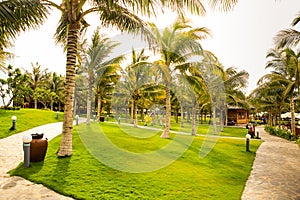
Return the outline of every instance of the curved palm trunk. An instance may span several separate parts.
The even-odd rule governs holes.
[[[292,94],[290,97],[290,103],[291,119],[291,130],[293,134],[296,134],[296,129],[295,116],[294,101]]]
[[[67,50],[66,73],[65,94],[64,117],[62,131],[62,139],[59,150],[57,155],[61,157],[70,156],[72,155],[72,139],[73,117],[73,100],[74,96],[75,78],[76,71],[75,70],[78,39],[78,35],[80,26],[75,20],[76,13],[76,9],[78,6],[78,0],[74,0],[69,12],[70,12],[68,16],[74,18],[72,24],[70,21],[67,42]]]
[[[169,80],[166,84],[166,110],[165,127],[163,134],[162,132],[161,138],[170,138],[170,126],[171,110],[171,104],[170,87],[170,83]]]

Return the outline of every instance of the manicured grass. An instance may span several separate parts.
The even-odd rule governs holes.
[[[63,113],[59,113],[59,117],[60,118],[56,119],[56,112],[36,109],[32,109],[10,110],[6,110],[0,109],[0,139],[27,130],[44,124],[58,122],[63,120]],[[11,118],[12,116],[16,116],[17,117],[16,126],[16,130],[8,130],[12,127],[12,122]]]
[[[220,136],[240,137],[245,138],[246,135],[248,131],[245,127],[243,128],[232,126],[227,126],[226,128],[225,126],[222,132],[219,132]],[[173,118],[172,116],[171,118],[171,130],[173,131],[177,131],[184,132],[188,134],[190,134],[192,129],[191,123],[187,123],[187,122],[184,123],[184,127],[180,127],[180,122],[177,124]],[[206,124],[208,123],[202,124],[198,123],[197,130],[197,134],[204,135],[208,133],[210,127],[212,130],[212,125]],[[154,125],[150,125],[149,123],[148,127],[160,129],[162,129],[162,126],[159,125],[159,122],[158,122]],[[109,118],[109,121],[116,122],[115,118]],[[144,122],[139,121],[139,126],[144,126]],[[125,119],[121,119],[121,124],[125,123]],[[129,119],[128,122],[129,124]]]
[[[77,199],[240,199],[246,181],[250,173],[254,159],[256,150],[262,141],[251,140],[251,152],[245,152],[245,141],[240,139],[219,139],[214,147],[206,157],[202,158],[199,157],[199,152],[204,141],[204,137],[195,137],[182,135],[178,136],[172,135],[171,139],[160,139],[161,131],[154,131],[124,126],[119,128],[116,124],[102,123],[94,123],[89,126],[84,124],[74,127],[73,140],[73,153],[72,157],[64,158],[57,158],[56,153],[61,141],[61,135],[49,142],[48,151],[44,162],[32,163],[30,168],[25,169],[22,163],[16,169],[11,172],[11,175],[21,176],[34,182],[42,184],[62,194],[73,197]],[[157,170],[144,173],[136,173],[124,172],[113,169],[103,164],[96,159],[97,155],[97,149],[101,149],[100,153],[105,154],[106,146],[103,151],[102,145],[109,145],[102,143],[101,132],[105,134],[117,147],[125,152],[145,153],[158,150],[167,145],[173,142],[181,147],[181,141],[187,138],[192,138],[193,140],[187,151],[174,162],[167,166]],[[117,155],[108,155],[108,159],[113,160]],[[88,146],[90,151],[94,153],[95,157],[85,148],[84,144]],[[143,164],[135,162],[135,167]],[[124,165],[130,164],[130,161],[121,164]],[[175,147],[174,154],[177,153]],[[134,134],[134,137],[128,134]]]

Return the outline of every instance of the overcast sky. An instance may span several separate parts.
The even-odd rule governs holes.
[[[212,31],[213,36],[202,43],[205,49],[212,51],[219,59],[225,68],[235,66],[240,70],[244,69],[250,74],[248,87],[247,91],[248,93],[256,87],[256,83],[259,78],[267,72],[264,68],[266,61],[265,57],[267,52],[273,45],[273,38],[279,30],[289,28],[292,21],[300,10],[300,0],[239,0],[239,2],[232,11],[226,13],[210,12],[204,17],[193,18],[195,26],[208,28]],[[13,62],[14,67],[18,67],[31,70],[31,63],[37,62],[42,66],[50,71],[55,71],[61,74],[65,74],[65,56],[61,47],[54,44],[53,36],[59,17],[59,12],[53,12],[53,16],[49,17],[46,23],[38,30],[24,33],[17,39],[13,50],[16,56]],[[158,18],[157,25],[161,27],[171,24],[174,17],[168,13]],[[93,25],[90,29],[91,33],[98,22],[93,18],[88,22]]]

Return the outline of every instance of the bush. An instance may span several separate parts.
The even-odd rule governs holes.
[[[269,126],[265,126],[265,131],[266,131],[270,134],[275,136],[279,136],[280,137],[291,141],[295,141],[297,140],[297,136],[293,134],[292,133],[290,130],[278,129],[280,128]]]

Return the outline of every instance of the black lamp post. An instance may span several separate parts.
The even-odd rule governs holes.
[[[249,152],[250,150],[249,146],[250,148],[250,141],[251,135],[250,134],[246,134],[246,151]]]

